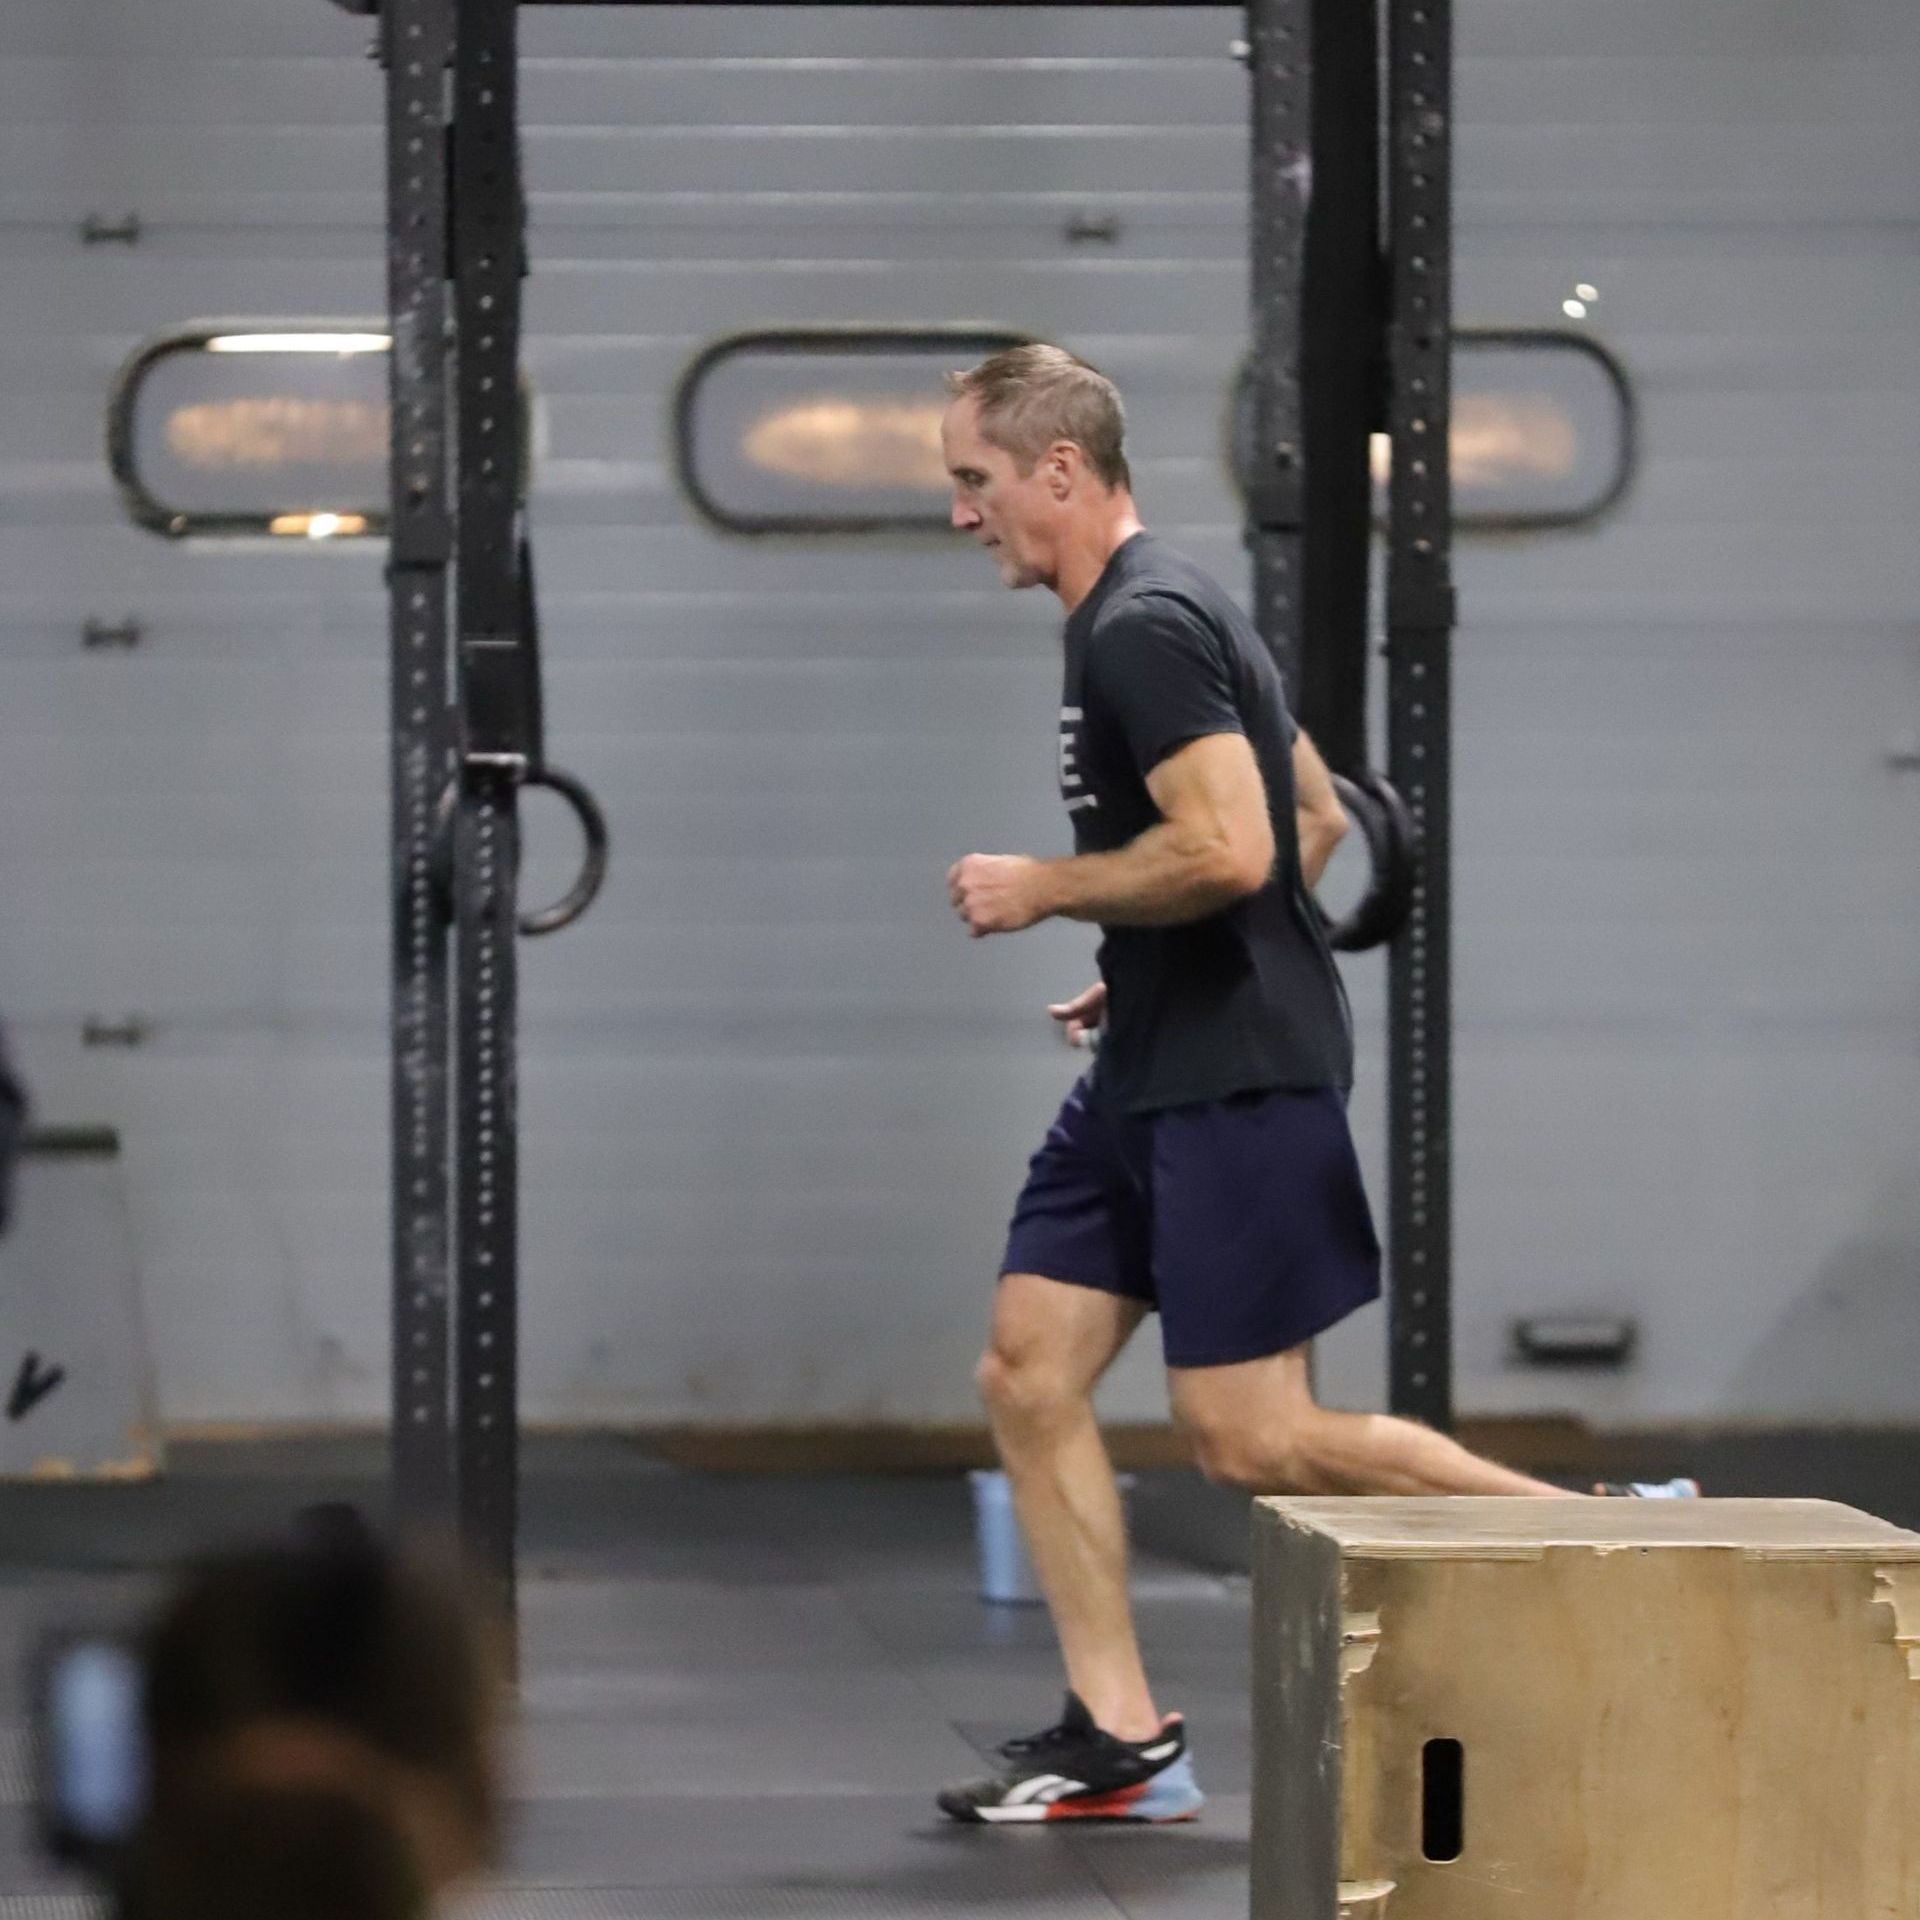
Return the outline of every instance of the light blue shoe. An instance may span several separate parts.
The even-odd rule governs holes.
[[[1205,1795],[1198,1787],[1190,1754],[1183,1754],[1180,1759],[1150,1780],[1145,1794],[1128,1809],[1124,1817],[1156,1823],[1185,1821],[1196,1817],[1205,1803]]]

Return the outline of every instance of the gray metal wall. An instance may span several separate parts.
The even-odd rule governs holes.
[[[739,544],[697,526],[666,465],[665,404],[676,370],[712,335],[776,322],[989,320],[1062,337],[1107,365],[1131,394],[1148,517],[1238,584],[1244,572],[1219,453],[1224,382],[1241,340],[1244,76],[1224,56],[1236,14],[598,8],[530,14],[525,28],[536,260],[529,359],[546,408],[540,534],[553,754],[600,788],[617,833],[615,881],[586,924],[526,953],[526,1317],[531,1410],[564,1418],[962,1418],[1006,1201],[1073,1062],[1050,1043],[1039,1003],[1088,977],[1082,931],[969,944],[943,908],[943,868],[969,847],[1054,849],[1052,603],[1001,596],[977,555],[938,544]],[[1609,1414],[1916,1411],[1918,782],[1885,762],[1919,724],[1920,136],[1920,24],[1904,0],[1462,0],[1461,318],[1550,324],[1577,280],[1639,387],[1647,454],[1636,494],[1606,529],[1463,551],[1458,733],[1460,1394],[1469,1407],[1579,1403]],[[380,308],[378,84],[360,24],[310,0],[11,0],[0,21],[0,993],[47,1116],[121,1126],[166,1408],[174,1419],[370,1414],[384,1397],[384,644],[375,555],[168,549],[120,523],[98,451],[107,378],[138,338],[201,315],[370,315]],[[1560,1305],[1636,1312],[1648,1336],[1639,1369],[1596,1390],[1510,1370],[1506,1321]],[[1360,1398],[1377,1391],[1377,1316],[1330,1343],[1328,1382]],[[1355,1112],[1377,1171],[1379,970],[1353,971],[1371,1066]],[[135,612],[149,630],[135,656],[82,655],[81,621]],[[83,1051],[82,1020],[135,1011],[155,1024],[140,1052]],[[139,247],[82,249],[76,222],[139,210]],[[1153,1413],[1159,1390],[1145,1351],[1114,1386],[1115,1412]],[[1083,211],[1121,216],[1117,246],[1071,247],[1062,226]],[[536,820],[531,889],[555,879],[565,831]]]

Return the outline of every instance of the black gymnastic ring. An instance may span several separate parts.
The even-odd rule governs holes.
[[[524,774],[523,785],[547,787],[567,801],[579,820],[586,843],[582,867],[570,891],[549,908],[520,914],[517,924],[522,936],[533,937],[555,932],[577,921],[591,905],[605,883],[609,863],[610,841],[605,816],[592,792],[579,779],[557,768],[543,765],[531,768]]]
[[[1411,910],[1420,857],[1420,832],[1406,803],[1385,777],[1370,768],[1349,776],[1332,774],[1332,783],[1346,813],[1360,827],[1367,849],[1372,873],[1368,889],[1350,913],[1338,921],[1322,915],[1328,945],[1340,952],[1364,952],[1391,942],[1406,923]]]
[[[543,766],[528,769],[520,777],[521,786],[543,786],[561,795],[573,809],[581,824],[586,844],[582,867],[572,887],[560,900],[547,908],[519,914],[516,925],[521,936],[536,937],[556,932],[581,918],[604,886],[609,864],[610,839],[604,813],[590,790],[575,777],[559,769]],[[440,914],[450,924],[454,917],[454,823],[460,783],[451,780],[442,792],[436,810],[429,875]]]

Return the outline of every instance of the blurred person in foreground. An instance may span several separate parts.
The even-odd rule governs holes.
[[[444,1894],[496,1864],[500,1827],[499,1737],[502,1665],[483,1617],[447,1572],[387,1549],[350,1508],[323,1508],[301,1516],[293,1543],[220,1554],[195,1566],[145,1635],[141,1649],[149,1781],[147,1811],[116,1873],[115,1907],[122,1920],[424,1920]]]

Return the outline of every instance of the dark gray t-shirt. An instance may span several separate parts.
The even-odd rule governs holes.
[[[1291,755],[1294,732],[1273,660],[1250,621],[1210,577],[1158,539],[1143,532],[1124,544],[1066,623],[1060,783],[1080,854],[1116,850],[1161,821],[1145,777],[1175,750],[1202,736],[1237,732],[1250,740],[1265,783],[1277,850],[1274,872],[1262,890],[1203,920],[1172,927],[1105,927],[1098,964],[1110,994],[1095,1087],[1127,1112],[1144,1112],[1269,1088],[1351,1087],[1352,1038],[1344,991],[1300,874]]]

